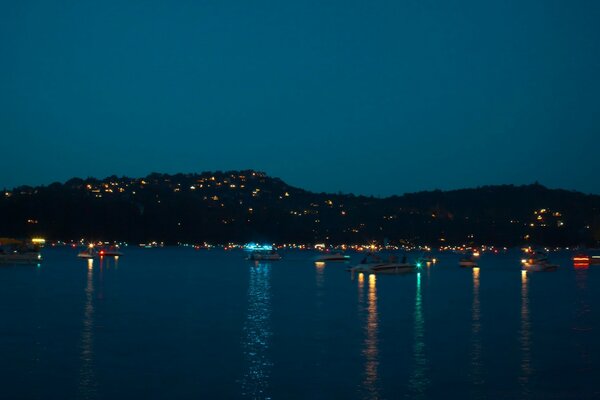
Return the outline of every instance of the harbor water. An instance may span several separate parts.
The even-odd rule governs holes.
[[[44,248],[41,266],[0,265],[0,380],[3,399],[205,399],[209,398],[290,399],[431,399],[448,398],[491,399],[600,399],[600,265],[575,270],[568,252],[550,253],[551,260],[561,266],[554,272],[526,273],[520,270],[520,251],[481,255],[478,268],[458,268],[459,255],[450,253],[436,254],[438,263],[423,266],[418,272],[395,275],[351,274],[344,263],[314,264],[314,251],[284,251],[282,261],[267,263],[246,262],[242,251],[202,250],[178,247],[149,249],[127,248],[119,259],[77,260],[75,248]],[[361,259],[361,254],[351,254],[354,264]]]

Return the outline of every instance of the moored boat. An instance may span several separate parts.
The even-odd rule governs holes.
[[[251,252],[247,258],[248,260],[257,261],[276,261],[281,260],[281,256],[273,249],[271,250],[255,250]]]
[[[0,238],[0,263],[11,264],[38,264],[43,260],[38,246],[32,242],[9,238]]]
[[[535,272],[539,272],[556,271],[559,265],[550,263],[546,254],[546,253],[540,251],[536,251],[530,258],[522,260],[522,269],[528,271]]]
[[[90,259],[94,258],[98,256],[98,252],[92,247],[90,247],[78,253],[77,257],[79,258]]]
[[[478,263],[472,258],[461,258],[459,261],[459,266],[462,267],[471,268],[478,267]]]
[[[119,249],[117,246],[111,246],[107,248],[102,248],[98,250],[98,255],[102,257],[115,257],[122,256],[123,254]]]
[[[350,256],[342,254],[343,253],[325,253],[317,256],[314,260],[316,262],[337,262],[341,261],[343,262],[348,261],[350,260]]]
[[[404,273],[413,271],[418,268],[417,264],[407,262],[405,255],[399,263],[396,256],[390,256],[387,261],[380,258],[382,257],[368,253],[363,259],[360,264],[356,265],[349,270],[355,272],[378,273]]]

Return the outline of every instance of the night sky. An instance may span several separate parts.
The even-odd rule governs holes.
[[[383,195],[430,189],[450,189],[489,184],[539,182],[548,186],[599,193],[600,113],[600,1],[503,0],[493,1],[235,1],[0,1],[0,188],[24,184],[46,184],[74,177],[119,175],[142,176],[154,171],[170,173],[254,168],[308,190]]]

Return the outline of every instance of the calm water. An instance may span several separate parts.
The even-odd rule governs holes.
[[[42,267],[0,266],[0,397],[14,399],[126,398],[165,399],[235,398],[314,399],[482,398],[491,399],[600,399],[600,266],[574,271],[567,253],[551,255],[562,267],[558,272],[521,274],[518,252],[480,258],[480,270],[459,269],[456,254],[441,255],[438,264],[424,268],[422,272],[404,275],[350,276],[343,264],[313,265],[311,252],[286,252],[284,261],[256,266],[243,260],[242,252],[196,251],[187,248],[157,249],[129,248],[120,260],[95,260],[91,266],[76,257],[73,249],[47,249]]]

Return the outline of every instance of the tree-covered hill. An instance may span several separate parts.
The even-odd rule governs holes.
[[[434,245],[471,243],[476,244],[516,245],[527,243],[565,246],[582,244],[598,245],[600,238],[600,196],[546,188],[538,184],[522,186],[505,185],[448,191],[430,191],[380,198],[342,194],[314,193],[290,186],[281,180],[255,170],[170,175],[154,173],[142,178],[119,177],[72,179],[66,182],[36,187],[23,186],[4,191],[0,204],[0,236],[22,236],[42,235],[51,240],[91,239],[142,242],[153,240],[169,243],[184,242],[195,243],[202,242],[221,243],[260,240],[282,243],[304,243],[327,242],[331,244],[377,242],[425,244]]]

